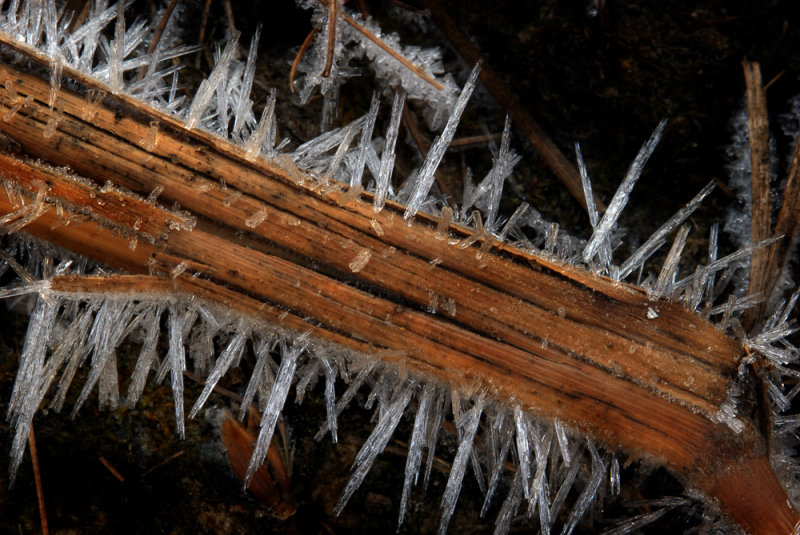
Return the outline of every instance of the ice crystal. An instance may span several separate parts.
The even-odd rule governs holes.
[[[390,187],[390,181],[395,159],[395,146],[398,134],[405,98],[405,92],[401,90],[396,92],[393,101],[390,121],[387,131],[380,163],[379,173],[376,179],[376,190],[374,202],[375,210],[378,211],[382,210]]]
[[[480,64],[476,64],[472,70],[461,92],[442,132],[434,141],[419,172],[415,182],[413,191],[408,201],[404,216],[405,220],[411,217],[422,207],[434,180],[434,173],[438,167],[445,152],[453,138],[461,116],[475,87],[480,69]]]
[[[14,482],[23,455],[32,421],[39,404],[46,393],[43,383],[46,379],[44,374],[47,345],[53,328],[60,303],[55,296],[40,295],[30,319],[28,331],[21,354],[19,368],[9,404],[7,417],[15,428],[15,434],[11,449],[10,481]]]
[[[572,510],[562,531],[566,535],[570,535],[576,527],[581,517],[586,513],[596,494],[601,484],[606,473],[606,464],[601,458],[594,445],[589,441],[587,441],[587,446],[592,458],[592,470],[590,478]]]
[[[438,531],[441,535],[446,532],[447,527],[454,511],[463,480],[471,454],[475,437],[484,407],[484,400],[482,394],[475,402],[474,406],[455,422],[460,431],[460,443],[455,458],[452,463],[448,479],[442,499],[442,515]]]
[[[402,524],[427,451],[423,487],[427,487],[448,402],[459,440],[441,501],[440,533],[446,531],[469,467],[486,494],[480,515],[486,514],[502,488],[508,488],[496,521],[496,532],[507,532],[525,499],[529,518],[537,513],[540,532],[548,535],[569,496],[577,496],[562,531],[570,535],[590,508],[606,477],[612,495],[620,494],[620,462],[588,440],[583,448],[561,421],[541,422],[520,406],[510,409],[479,394],[471,396],[383,363],[371,355],[354,354],[312,338],[232,314],[213,311],[203,302],[172,296],[63,295],[53,292],[47,278],[53,269],[52,252],[31,244],[16,251],[35,266],[29,274],[5,254],[0,273],[11,264],[24,281],[0,289],[0,299],[37,294],[7,415],[15,430],[11,454],[11,480],[17,474],[34,414],[52,389],[51,407],[61,411],[78,370],[89,361],[88,376],[71,411],[74,416],[96,388],[100,406],[115,407],[120,399],[116,349],[129,336],[142,344],[124,401],[131,407],[138,401],[151,374],[158,382],[170,375],[178,435],[184,436],[184,375],[188,358],[206,382],[188,415],[196,416],[220,380],[237,364],[250,343],[255,361],[240,407],[240,419],[254,402],[262,412],[261,428],[247,473],[247,484],[263,461],[292,385],[298,401],[324,376],[325,417],[317,438],[330,431],[333,443],[339,440],[338,417],[365,386],[372,387],[365,405],[375,408],[377,423],[353,462],[353,472],[335,509],[339,514],[361,484],[415,399],[416,404],[398,516],[398,527]],[[214,68],[189,104],[179,97],[176,58],[196,49],[182,45],[175,31],[167,31],[151,54],[142,51],[151,33],[146,20],[125,20],[126,3],[94,2],[80,27],[69,32],[70,18],[60,17],[54,2],[14,2],[0,15],[0,31],[48,55],[51,111],[44,134],[53,134],[62,116],[57,104],[65,66],[93,77],[113,93],[126,93],[183,119],[186,128],[202,128],[239,145],[248,161],[271,156],[299,184],[306,180],[297,167],[311,172],[317,191],[336,189],[336,180],[350,183],[350,202],[363,192],[365,166],[374,179],[374,207],[379,212],[387,199],[406,201],[405,219],[442,201],[430,196],[435,173],[449,145],[478,78],[477,64],[459,94],[450,76],[442,77],[439,51],[402,46],[396,36],[384,34],[377,24],[340,8],[330,73],[323,73],[327,43],[326,10],[315,4],[315,24],[322,29],[300,66],[302,100],[319,87],[324,97],[322,125],[332,121],[341,83],[354,74],[350,61],[366,56],[378,76],[379,91],[394,95],[385,140],[372,140],[381,102],[376,91],[365,116],[301,144],[291,155],[279,155],[283,143],[276,147],[276,93],[271,90],[260,118],[256,120],[251,99],[260,29],[255,31],[245,62],[236,60],[236,35],[217,54]],[[524,203],[504,225],[499,206],[503,184],[520,158],[510,149],[511,117],[507,116],[491,170],[476,187],[468,175],[457,223],[471,225],[474,232],[458,244],[482,254],[496,241],[512,237],[528,250],[540,249],[570,262],[582,262],[618,279],[637,271],[677,228],[677,236],[649,296],[654,299],[685,293],[688,306],[720,319],[720,327],[742,330],[735,315],[764,297],[732,295],[724,305],[711,306],[755,248],[773,243],[743,244],[739,251],[719,258],[717,229],[712,230],[707,264],[679,281],[678,269],[689,226],[680,227],[712,189],[710,184],[663,225],[618,268],[612,264],[612,241],[619,216],[666,126],[663,120],[639,153],[601,219],[579,145],[575,149],[593,236],[583,245]],[[776,411],[788,411],[800,388],[784,380],[797,362],[797,349],[785,340],[795,329],[788,316],[798,298],[797,292],[757,330],[741,336],[748,351],[760,353],[773,367],[761,376]],[[423,101],[429,125],[438,129],[445,123],[421,165],[396,195],[391,188],[395,151],[405,99]],[[44,188],[28,205],[7,181],[5,190],[15,210],[0,219],[5,234],[17,232],[48,210]],[[646,504],[653,509],[616,525],[609,533],[630,533],[684,503],[682,498]],[[734,391],[716,418],[741,431]],[[455,301],[430,292],[429,311],[456,315]],[[779,435],[798,434],[800,417],[784,413],[775,420]],[[355,275],[367,267],[375,251],[355,248],[349,268]],[[90,122],[104,100],[103,90],[87,93],[83,119]],[[440,209],[436,236],[446,240],[454,214],[449,205]],[[140,145],[150,152],[158,147],[158,123],[152,123]],[[247,215],[246,227],[256,228],[268,218],[266,209]],[[388,49],[400,54],[425,73],[425,77],[407,70]],[[10,120],[27,102],[14,98],[4,120]],[[508,461],[516,466],[509,487],[501,483]],[[158,358],[162,323],[165,328],[166,356]],[[234,190],[223,203],[232,206],[243,194]],[[337,399],[336,382],[341,379],[349,384]],[[477,433],[482,432],[485,451],[475,449]],[[378,238],[384,233],[377,220],[369,221]],[[177,278],[188,266],[180,262],[171,273]],[[365,31],[383,40],[384,47],[367,38]],[[538,236],[530,241],[523,232],[532,227]],[[738,175],[748,171],[744,162],[735,163]],[[161,190],[155,189],[147,201],[154,204]],[[53,343],[55,329],[64,334],[57,345]],[[775,462],[792,463],[786,453]],[[217,343],[224,347],[215,360]],[[14,96],[13,81],[6,88]]]
[[[239,359],[244,349],[245,343],[248,335],[248,331],[244,325],[240,324],[236,330],[235,334],[224,351],[219,357],[213,369],[206,380],[204,388],[190,412],[189,417],[194,418],[198,412],[203,406],[217,383],[227,371],[233,362]]]
[[[654,151],[660,140],[667,122],[666,120],[662,120],[649,139],[638,153],[627,174],[614,196],[606,211],[594,230],[591,238],[585,248],[582,257],[584,262],[590,262],[594,257],[603,243],[607,240],[622,210],[629,200],[629,196],[636,182],[640,176],[647,161]]]
[[[404,481],[400,505],[399,507],[398,526],[402,525],[412,485],[416,485],[422,458],[422,452],[426,442],[430,416],[430,411],[435,393],[435,386],[429,383],[424,386],[420,398],[411,438],[408,456],[406,461]]]
[[[199,125],[201,120],[205,114],[212,98],[224,80],[227,74],[235,53],[238,40],[234,38],[229,41],[220,55],[209,77],[202,82],[187,112],[186,121],[187,128],[193,128]],[[219,92],[224,94],[224,90]]]
[[[380,100],[377,94],[373,94],[369,110],[363,128],[361,135],[357,160],[352,170],[349,183],[351,187],[361,186],[364,167],[367,161],[368,154],[371,147],[372,136],[379,109]]]
[[[245,479],[245,487],[249,486],[255,472],[265,459],[272,437],[274,430],[286,399],[293,379],[298,357],[305,349],[308,343],[307,336],[300,336],[289,348],[283,347],[281,364],[262,415],[261,426],[252,457],[250,461]]]
[[[370,436],[359,451],[353,463],[353,473],[343,492],[335,509],[337,515],[340,514],[346,504],[363,481],[377,457],[385,448],[400,420],[413,394],[416,386],[412,383],[406,384],[400,382],[392,400],[387,400],[382,403],[379,411],[380,417]],[[386,393],[388,380],[379,386]]]

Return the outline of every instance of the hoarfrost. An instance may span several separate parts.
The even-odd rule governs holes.
[[[219,357],[214,367],[206,380],[205,385],[201,394],[196,401],[189,415],[192,420],[203,406],[213,390],[217,383],[224,375],[232,364],[240,358],[245,346],[246,340],[250,333],[245,324],[240,321],[233,337],[226,348]]]
[[[378,212],[383,209],[387,195],[389,191],[392,171],[394,167],[395,155],[395,146],[399,130],[405,98],[405,92],[400,90],[395,93],[391,113],[390,121],[387,131],[380,163],[379,173],[376,179],[376,188],[374,202],[375,211]]]
[[[454,511],[467,467],[467,463],[471,455],[474,440],[483,410],[484,402],[483,396],[480,396],[475,402],[473,407],[462,416],[456,424],[461,430],[459,447],[453,461],[441,504],[442,512],[438,533],[444,534]]]
[[[250,134],[245,144],[245,156],[247,160],[254,161],[263,154],[272,155],[274,151],[274,140],[276,128],[276,121],[274,112],[276,103],[276,94],[274,89],[270,89],[266,104],[255,131]]]
[[[335,382],[338,375],[338,370],[334,360],[321,354],[318,356],[322,366],[326,381],[325,386],[325,397],[327,421],[332,437],[332,441],[334,444],[338,442],[337,431],[337,421],[335,391]]]
[[[208,79],[204,80],[201,84],[187,112],[186,119],[186,127],[190,129],[199,126],[212,98],[222,82],[223,83],[234,56],[237,47],[238,35],[227,43]]]
[[[281,364],[261,419],[261,427],[248,468],[245,479],[245,489],[249,486],[253,476],[264,460],[271,442],[273,433],[289,391],[296,367],[298,358],[308,345],[308,335],[304,335],[297,338],[290,348],[283,348]]]
[[[61,301],[53,296],[40,295],[29,321],[29,325],[21,355],[19,367],[12,394],[7,416],[10,422],[16,428],[11,450],[10,480],[13,484],[24,453],[33,417],[43,396],[42,385],[46,379],[44,375],[47,347]]]
[[[647,161],[654,151],[660,140],[667,123],[666,119],[661,121],[649,139],[640,150],[603,216],[596,227],[582,254],[583,262],[588,263],[594,258],[602,244],[607,240],[629,198],[630,193],[641,174]]]
[[[372,136],[379,109],[380,100],[377,93],[373,93],[371,102],[362,131],[360,141],[357,161],[351,173],[350,182],[351,187],[361,186],[364,168],[368,156],[368,152],[371,148]]]
[[[405,384],[401,382],[392,400],[381,405],[379,421],[357,455],[353,464],[353,472],[335,508],[335,513],[339,515],[353,494],[360,486],[378,455],[384,450],[400,420],[414,392],[416,385],[412,383]]]
[[[606,473],[606,466],[592,442],[587,439],[586,443],[592,459],[592,470],[591,475],[583,491],[574,505],[562,532],[565,535],[570,535],[577,525],[581,517],[586,513],[595,497]]]
[[[422,206],[433,183],[435,173],[447,148],[452,140],[464,109],[476,85],[481,63],[477,63],[472,70],[464,87],[461,92],[442,132],[434,141],[417,176],[413,191],[407,203],[404,219],[412,218]]]
[[[416,485],[422,460],[422,451],[425,445],[428,434],[428,428],[430,421],[430,410],[435,394],[435,388],[432,383],[426,383],[419,398],[419,404],[413,428],[405,469],[404,481],[398,516],[398,528],[402,525],[412,485]]]

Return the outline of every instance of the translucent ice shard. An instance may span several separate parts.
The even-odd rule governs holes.
[[[464,109],[475,87],[480,69],[480,61],[472,70],[465,85],[441,134],[434,141],[418,174],[414,188],[408,201],[404,216],[405,220],[413,217],[422,206],[433,183],[435,173],[454,135]]]
[[[550,508],[550,514],[551,518],[556,518],[571,489],[581,465],[579,462],[573,462],[570,466],[568,471],[563,476],[563,480],[559,489],[552,501]]]
[[[569,466],[571,463],[571,455],[569,449],[569,439],[566,434],[566,430],[564,428],[562,423],[558,419],[554,419],[554,427],[562,458],[565,465]]]
[[[636,182],[640,176],[646,163],[660,141],[664,129],[667,123],[665,118],[658,125],[650,138],[640,150],[599,223],[593,233],[583,252],[582,258],[585,263],[589,263],[597,253],[602,244],[607,240],[617,221],[622,210],[627,203],[630,194]]]
[[[592,229],[596,229],[599,221],[599,215],[596,206],[592,186],[579,144],[576,142],[575,147],[576,157],[580,174],[588,213]],[[612,259],[610,242],[607,235],[598,249],[600,265],[603,268],[609,268]]]
[[[399,89],[394,96],[391,114],[390,123],[387,129],[386,137],[380,163],[379,175],[376,178],[376,191],[374,201],[374,206],[376,211],[382,210],[389,190],[392,171],[394,167],[395,155],[395,146],[398,135],[402,112],[405,100],[405,92]]]
[[[523,496],[523,485],[521,471],[516,471],[506,498],[504,501],[495,523],[495,535],[502,535],[508,533],[511,522],[516,515]]]
[[[510,141],[511,115],[507,114],[505,120],[500,149],[491,171],[491,175],[489,195],[485,227],[491,231],[495,230],[495,223],[497,218],[502,190],[504,181],[511,172],[513,166],[519,159],[510,154]]]
[[[516,443],[519,462],[519,470],[521,473],[523,488],[526,499],[530,497],[530,493],[529,482],[531,475],[530,457],[531,449],[528,438],[528,428],[526,419],[522,413],[521,408],[517,405],[514,409],[514,420],[516,428]]]
[[[123,90],[122,65],[124,57],[125,29],[124,2],[117,2],[117,9],[114,39],[108,45],[108,57],[109,85],[113,93],[119,93]]]
[[[435,456],[436,445],[439,432],[446,407],[447,399],[444,391],[440,390],[432,407],[431,424],[428,431],[429,435],[427,440],[428,448],[426,463],[425,476],[423,484],[423,490],[427,489]]]
[[[326,411],[328,426],[331,432],[333,443],[337,443],[338,439],[337,434],[337,418],[335,402],[335,384],[338,373],[338,370],[335,361],[327,356],[320,354],[319,359],[321,363],[326,380],[325,385],[325,391]]]
[[[196,317],[196,311],[192,308],[187,309],[183,307],[176,306],[170,312],[168,323],[168,353],[159,376],[159,381],[168,370],[170,373],[177,430],[181,439],[185,437],[183,394],[183,374],[186,368],[184,340],[185,340],[185,332],[194,321]]]
[[[149,371],[153,368],[153,364],[156,359],[156,348],[160,332],[160,322],[164,307],[160,305],[150,310],[142,319],[141,323],[145,333],[140,352],[132,376],[128,392],[126,404],[129,407],[133,407],[138,400],[144,388]]]
[[[401,383],[392,400],[385,405],[381,413],[377,424],[357,455],[354,464],[354,471],[343,492],[335,509],[336,515],[340,514],[351,497],[361,484],[369,471],[378,455],[384,450],[400,420],[411,398],[416,387],[414,383],[409,382]]]
[[[669,295],[672,290],[680,259],[690,228],[688,225],[684,225],[679,231],[668,254],[655,285],[650,294],[654,297],[659,297]]]
[[[371,361],[362,368],[336,403],[335,414],[338,416],[349,404],[358,392],[358,391],[370,375],[376,366],[376,361]],[[329,429],[329,423],[326,421],[315,436],[315,440],[320,440]]]
[[[445,533],[451,517],[452,517],[467,467],[467,463],[471,454],[474,440],[483,410],[484,400],[481,395],[475,402],[474,406],[466,412],[457,424],[462,430],[458,450],[453,461],[441,504],[442,512],[438,533],[441,535]]]
[[[432,383],[426,383],[421,394],[411,438],[405,469],[404,483],[399,510],[398,523],[398,528],[402,525],[412,485],[416,485],[421,464],[422,452],[427,436],[427,430],[430,418],[430,409],[435,393],[435,388]]]
[[[297,338],[290,348],[283,348],[281,364],[271,392],[261,419],[261,427],[245,478],[245,487],[248,487],[257,469],[263,462],[267,454],[275,427],[287,397],[294,375],[298,358],[308,345],[308,336],[304,335]]]
[[[60,305],[60,300],[54,296],[40,295],[29,321],[29,325],[20,359],[19,369],[16,378],[8,411],[8,419],[15,428],[15,434],[11,448],[10,481],[13,483],[22,459],[33,417],[41,400],[39,394],[44,380],[45,358],[49,341]]]
[[[255,131],[251,133],[245,144],[245,156],[248,161],[252,161],[259,157],[262,153],[271,154],[273,149],[275,130],[275,117],[274,113],[276,101],[276,94],[274,89],[271,89],[264,109]]]
[[[256,68],[257,45],[260,37],[261,27],[259,23],[251,40],[250,46],[241,82],[232,104],[234,116],[234,122],[231,134],[232,139],[240,139],[241,131],[247,123],[252,114],[252,102],[250,99],[250,95]]]
[[[274,376],[272,375],[271,366],[274,365],[270,356],[270,352],[273,341],[273,337],[264,337],[253,343],[255,347],[254,350],[256,361],[242,401],[239,416],[239,420],[243,420],[247,412],[247,408],[251,405],[257,392],[266,390],[270,388],[274,382]]]
[[[602,535],[625,535],[629,533],[639,532],[640,529],[657,520],[676,507],[685,504],[688,500],[676,497],[669,497],[651,501],[641,504],[645,506],[651,511],[631,517],[621,522],[614,527],[603,532]],[[711,530],[704,530],[702,529],[698,532],[703,533],[713,532]]]
[[[126,300],[107,299],[96,315],[94,324],[89,335],[91,344],[93,348],[92,361],[92,367],[86,382],[75,404],[71,416],[74,417],[88,397],[92,389],[98,382],[107,366],[111,366],[116,375],[114,352],[126,333],[131,321],[139,322],[133,317],[137,311],[134,302]],[[114,404],[112,399],[104,399],[102,387],[100,393],[100,400],[101,406],[107,402],[111,402],[112,409]]]
[[[364,167],[368,156],[368,151],[371,147],[372,137],[375,124],[379,108],[380,100],[377,93],[373,93],[369,111],[361,133],[359,148],[358,157],[350,178],[350,187],[361,186]]]
[[[246,340],[250,333],[243,321],[240,321],[237,326],[233,337],[225,349],[219,357],[213,369],[207,379],[201,395],[199,396],[189,414],[189,418],[194,418],[199,410],[201,409],[213,390],[217,383],[224,375],[234,361],[239,359],[244,349]]]
[[[615,456],[612,460],[611,465],[609,472],[609,481],[610,491],[612,495],[619,495],[620,491],[620,468],[618,459]]]
[[[351,124],[346,130],[345,136],[331,160],[326,174],[330,177],[334,178],[354,138],[356,133],[361,129],[361,125],[357,124]]]
[[[486,514],[497,487],[500,477],[504,470],[505,466],[505,461],[511,446],[514,436],[514,431],[515,427],[511,417],[506,410],[498,410],[489,429],[489,433],[490,439],[493,444],[490,460],[489,481],[486,494],[480,515],[482,517]]]
[[[664,243],[666,236],[685,221],[699,206],[703,200],[714,188],[713,182],[706,185],[686,206],[682,208],[648,238],[648,240],[633,253],[622,265],[620,269],[620,278],[624,278],[634,271],[638,269],[647,258]]]
[[[587,442],[587,446],[591,455],[592,461],[592,473],[583,491],[574,505],[567,520],[561,532],[565,535],[570,535],[573,531],[582,517],[586,512],[594,499],[606,473],[606,466],[596,449],[589,439]]]
[[[198,126],[208,106],[218,87],[226,76],[237,47],[238,36],[234,36],[226,45],[212,72],[207,79],[202,82],[188,110],[186,121],[186,127],[190,129]]]

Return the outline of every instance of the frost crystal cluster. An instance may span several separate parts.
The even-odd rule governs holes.
[[[44,406],[60,411],[79,368],[89,370],[71,414],[76,415],[96,390],[100,407],[134,406],[150,380],[171,382],[178,434],[185,434],[184,373],[188,368],[207,379],[201,395],[187,410],[190,420],[200,413],[215,386],[249,354],[255,363],[242,395],[241,418],[252,402],[262,412],[261,427],[247,474],[248,482],[265,458],[279,418],[293,390],[298,400],[320,379],[324,382],[325,413],[318,436],[340,440],[337,421],[359,392],[365,392],[366,406],[375,409],[374,427],[352,463],[352,475],[338,503],[337,513],[347,506],[404,418],[412,422],[404,477],[397,524],[402,526],[414,488],[428,486],[444,420],[451,419],[457,440],[441,502],[440,534],[447,530],[465,478],[474,477],[485,496],[481,514],[499,505],[495,531],[505,534],[520,515],[528,517],[546,535],[559,526],[562,533],[571,534],[586,515],[599,515],[598,496],[620,493],[620,460],[591,440],[573,435],[568,422],[538,420],[511,400],[503,404],[481,392],[467,392],[317,339],[306,333],[268,325],[185,295],[87,295],[53,290],[48,283],[54,275],[100,273],[102,269],[31,240],[6,235],[0,274],[11,267],[23,280],[0,290],[0,297],[32,296],[35,301],[7,416],[15,429],[10,468],[12,480],[17,474],[35,413]],[[53,1],[14,1],[0,14],[0,32],[48,57],[53,96],[59,91],[65,66],[105,84],[112,93],[129,95],[175,116],[190,129],[203,129],[239,145],[250,162],[265,157],[289,163],[317,178],[320,189],[341,183],[373,192],[376,213],[390,201],[405,204],[405,220],[423,212],[470,227],[474,232],[459,245],[510,243],[535,254],[557,258],[618,280],[641,273],[651,256],[676,234],[661,272],[643,282],[651,298],[678,301],[733,332],[740,328],[737,318],[753,302],[728,286],[754,250],[767,244],[743,244],[741,250],[719,257],[717,227],[712,232],[707,263],[690,272],[681,272],[681,255],[690,228],[684,223],[713,188],[709,185],[622,262],[614,259],[614,250],[622,234],[617,222],[634,186],[665,130],[664,120],[639,152],[604,214],[597,213],[590,180],[579,146],[576,151],[593,232],[588,241],[573,239],[525,203],[507,219],[500,212],[501,193],[520,158],[511,147],[511,120],[508,116],[488,174],[474,186],[469,179],[461,207],[446,203],[434,184],[436,172],[453,138],[477,81],[480,66],[475,66],[461,89],[443,71],[439,51],[401,45],[397,36],[383,33],[377,23],[340,7],[330,72],[326,73],[329,12],[320,2],[306,2],[318,31],[298,68],[302,76],[295,84],[305,102],[318,87],[325,98],[322,125],[331,125],[342,80],[355,75],[354,60],[367,61],[380,84],[366,113],[348,124],[331,129],[287,152],[277,140],[276,95],[271,91],[259,117],[250,96],[254,83],[259,32],[252,38],[246,60],[237,59],[238,35],[215,50],[216,65],[189,102],[181,93],[174,59],[195,51],[172,35],[148,53],[152,23],[125,19],[125,3],[94,2],[86,19],[74,31]],[[797,349],[785,340],[794,328],[789,316],[798,296],[780,305],[761,330],[742,336],[746,348],[767,358],[772,366],[764,375],[772,403],[778,413],[789,410],[799,388],[785,389],[782,378],[796,374]],[[396,192],[393,174],[404,102],[412,100],[424,103],[429,124],[440,131],[418,168]],[[628,533],[689,502],[682,497],[641,504],[648,511],[618,524],[615,533]],[[142,347],[130,378],[120,376],[116,350],[128,338]],[[4,235],[23,227],[42,211],[32,208],[0,219]],[[798,416],[780,414],[775,420],[780,437],[795,435],[800,427]],[[443,86],[439,89],[399,63],[387,46]],[[370,251],[356,253],[349,269],[355,274],[370,265]],[[730,410],[717,416],[734,429],[738,424],[733,391]],[[378,122],[381,101],[392,106],[382,132]],[[779,450],[775,462],[794,465],[786,448]],[[246,220],[253,229],[268,217],[258,212]],[[366,37],[361,27],[382,41],[383,47]],[[508,462],[514,464],[513,476],[507,477]],[[337,383],[347,386],[337,397]],[[647,317],[659,316],[655,306]]]

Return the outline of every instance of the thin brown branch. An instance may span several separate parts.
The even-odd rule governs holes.
[[[98,459],[103,466],[120,482],[125,482],[125,477],[106,459],[102,455]]]
[[[218,385],[214,385],[213,391],[223,396],[233,400],[241,403],[243,400],[242,396],[230,390],[225,388]],[[198,384],[203,385],[206,383],[205,379],[189,371],[185,370],[182,374],[189,379]]]
[[[338,0],[328,0],[327,29],[327,42],[326,59],[323,71],[321,75],[324,78],[329,77],[331,72],[335,53],[337,34],[338,6]]]
[[[800,137],[798,137],[792,155],[792,159],[782,197],[782,203],[778,213],[775,229],[775,235],[784,237],[769,249],[770,256],[767,263],[768,269],[766,277],[767,285],[764,292],[765,296],[770,296],[773,292],[781,273],[785,268],[792,247],[796,244],[800,227]]]
[[[457,138],[452,141],[449,146],[450,149],[458,149],[488,144],[490,142],[499,142],[502,138],[502,134],[487,134],[483,135],[479,135]]]
[[[174,454],[169,457],[163,461],[155,465],[143,472],[141,478],[144,478],[155,471],[165,466],[184,454],[184,449]]]
[[[771,208],[772,204],[769,183],[770,176],[769,137],[766,98],[766,94],[762,81],[759,64],[747,61],[742,62],[747,90],[747,100],[751,169],[752,212],[751,223],[751,237],[753,244],[771,237]],[[767,278],[767,267],[770,253],[768,249],[760,248],[753,252],[751,261],[749,295],[762,295],[764,300],[758,305],[748,310],[745,315],[745,326],[750,328],[760,322],[766,310],[766,302],[770,297],[766,292],[769,285]]]
[[[300,62],[307,51],[314,38],[319,31],[319,29],[315,27],[309,33],[305,39],[296,55],[291,67],[289,77],[289,86],[291,93],[295,93],[294,82],[295,75]]]
[[[230,0],[223,0],[223,6],[225,11],[228,30],[229,36],[237,35],[238,33],[235,23],[235,17],[234,19],[232,4]]]
[[[201,47],[195,59],[195,68],[199,70],[201,60],[202,50],[205,40],[205,36],[210,10],[212,0],[205,0],[204,8],[202,13],[201,22],[198,39],[198,47]]]
[[[577,169],[556,145],[520,102],[517,96],[502,81],[500,77],[483,58],[479,50],[458,25],[439,5],[436,0],[418,0],[429,12],[432,20],[466,62],[471,65],[483,60],[479,76],[481,81],[501,106],[510,112],[514,118],[514,123],[528,139],[535,150],[539,153],[543,160],[578,202],[585,208],[586,202],[581,180]],[[597,196],[594,203],[601,212],[606,209],[604,204]]]
[[[40,470],[39,461],[33,425],[31,425],[28,437],[28,443],[31,456],[33,470],[41,528],[43,535],[49,535],[49,529],[45,505],[43,489]]]
[[[365,20],[370,16],[369,13],[366,3],[366,0],[358,0],[359,10],[362,16]]]
[[[444,86],[419,67],[410,62],[402,55],[346,14],[343,15],[344,20],[356,30],[378,46],[397,61],[403,66],[425,81],[439,91],[443,90]]]

